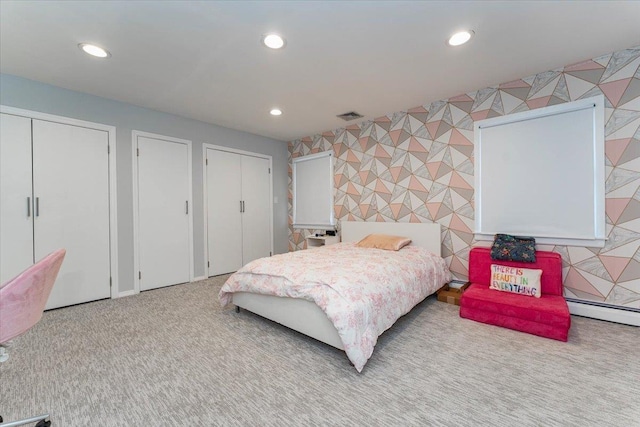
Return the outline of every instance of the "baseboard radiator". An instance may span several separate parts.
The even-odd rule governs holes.
[[[571,314],[603,320],[630,325],[635,326],[640,326],[640,309],[625,307],[615,306],[607,304],[570,298],[566,298],[569,308]]]

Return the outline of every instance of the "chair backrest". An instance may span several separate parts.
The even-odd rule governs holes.
[[[562,259],[560,254],[554,252],[542,251],[536,251],[536,263],[528,263],[492,260],[490,254],[490,248],[476,247],[471,249],[469,257],[469,281],[489,287],[491,275],[491,264],[495,264],[521,268],[538,269],[544,270],[541,277],[541,293],[544,294],[563,296],[562,271]]]
[[[40,320],[52,288],[66,253],[66,249],[59,249],[39,261],[15,277],[0,286],[0,343],[4,343],[25,332],[33,326]]]

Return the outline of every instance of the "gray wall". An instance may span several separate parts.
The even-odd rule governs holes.
[[[202,163],[202,143],[209,143],[269,155],[273,157],[273,196],[277,198],[279,203],[275,204],[273,224],[275,254],[288,251],[287,194],[287,143],[247,133],[99,97],[73,91],[10,75],[0,74],[0,104],[30,110],[115,126],[117,154],[118,238],[119,292],[132,290],[134,286],[133,238],[132,151],[132,129],[189,140],[193,143],[194,251],[195,277],[205,276],[204,255],[204,229]]]

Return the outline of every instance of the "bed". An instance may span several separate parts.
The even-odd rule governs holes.
[[[452,279],[441,253],[440,225],[435,223],[395,223],[342,221],[342,243],[284,254],[251,262],[230,277],[220,291],[219,299],[223,306],[232,304],[281,324],[344,351],[356,369],[360,372],[371,355],[379,335],[392,326],[398,318],[407,313],[417,304]],[[356,247],[355,243],[372,233],[406,236],[412,239],[411,244],[397,252]]]

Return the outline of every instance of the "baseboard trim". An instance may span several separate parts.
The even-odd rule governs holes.
[[[130,290],[126,291],[120,292],[119,291],[118,298],[131,296],[135,295],[139,293],[134,290]]]
[[[567,303],[571,314],[619,323],[635,326],[640,326],[640,313],[636,312],[619,309],[615,309],[607,307],[604,307],[588,304],[569,301]]]
[[[199,277],[194,277],[192,281],[193,282],[204,280],[208,277],[204,276],[197,276]]]

